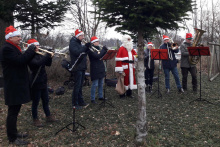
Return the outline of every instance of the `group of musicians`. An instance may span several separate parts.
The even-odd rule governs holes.
[[[42,127],[43,125],[38,117],[38,113],[37,109],[41,98],[42,104],[46,119],[47,122],[55,122],[57,121],[53,115],[51,115],[49,108],[49,102],[47,84],[47,76],[45,66],[51,66],[53,55],[53,53],[46,53],[46,55],[37,54],[40,43],[34,39],[27,40],[28,48],[23,54],[19,46],[21,39],[21,33],[12,26],[8,26],[5,31],[5,37],[6,41],[0,51],[0,59],[2,64],[4,80],[4,91],[5,103],[8,107],[8,111],[6,123],[7,135],[9,143],[17,145],[25,145],[30,143],[20,138],[24,138],[28,136],[27,134],[22,134],[17,131],[17,117],[20,111],[22,104],[32,101],[32,111],[33,125],[37,127]],[[83,45],[82,44],[84,37],[84,32],[78,29],[77,29],[74,36],[70,39],[69,49],[71,61],[73,65],[81,53],[84,52],[88,54],[90,61],[90,74],[92,83],[91,90],[91,103],[96,104],[97,103],[95,99],[96,90],[98,87],[98,100],[104,100],[103,93],[103,81],[106,73],[104,64],[101,58],[105,55],[108,50],[105,46],[100,48],[99,43],[99,39],[95,36],[92,37],[90,41]],[[180,83],[177,68],[177,61],[174,54],[178,52],[179,49],[173,49],[169,41],[169,37],[164,35],[163,38],[164,43],[160,47],[160,49],[168,49],[169,60],[162,61],[165,77],[165,81],[167,92],[170,93],[169,74],[170,70],[174,76],[179,93],[187,89],[187,79],[188,71],[192,74],[193,82],[193,90],[197,91],[196,67],[190,65],[186,59],[189,55],[186,48],[191,45],[192,34],[188,33],[187,32],[186,39],[180,47],[182,55],[181,62],[181,68],[183,76],[182,81],[183,89]],[[124,81],[125,93],[120,95],[120,98],[129,97],[134,97],[132,94],[132,90],[137,88],[135,76],[135,64],[134,64],[137,53],[133,48],[133,43],[131,37],[128,35],[124,35],[122,39],[122,44],[118,51],[115,59],[116,63],[115,72],[124,76]],[[74,88],[72,94],[72,106],[77,109],[88,106],[85,102],[83,98],[82,88],[86,69],[87,69],[87,57],[85,56],[79,64],[73,74],[74,76]],[[153,43],[149,42],[145,51],[145,68],[146,66],[145,74],[147,89],[148,91],[152,91],[153,78],[154,72],[154,60],[151,59],[150,51],[153,47]],[[31,71],[31,80],[29,80],[28,66]],[[98,52],[94,52],[90,47],[94,47]]]
[[[196,65],[189,62],[189,53],[187,47],[189,47],[193,45],[191,44],[192,38],[192,34],[190,33],[186,33],[186,35],[185,39],[179,48],[177,44],[177,46],[172,48],[172,44],[169,42],[170,40],[169,36],[163,35],[163,42],[164,42],[160,47],[160,49],[167,49],[168,51],[168,60],[162,60],[162,65],[165,76],[165,82],[166,92],[170,94],[170,74],[169,76],[170,70],[172,74],[173,74],[177,88],[179,93],[184,93],[182,92],[187,91],[187,81],[188,73],[189,71],[192,77],[192,83],[193,91],[197,93],[197,72]],[[151,52],[149,51],[153,48],[153,43],[149,41],[146,50],[144,51],[145,55],[145,68],[146,66],[145,75],[146,91],[151,92],[152,92],[152,87],[154,71],[154,61],[151,57]],[[176,58],[174,53],[178,53],[180,49],[181,53],[181,57],[180,64],[182,76],[182,87],[181,85],[177,67],[178,60]]]

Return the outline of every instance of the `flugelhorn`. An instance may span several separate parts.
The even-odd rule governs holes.
[[[91,44],[91,48],[88,48],[93,52],[98,52],[96,53],[100,54],[100,51],[93,46]],[[81,40],[84,41],[82,42],[86,44],[87,42],[85,40]],[[100,47],[101,47],[101,46],[100,45]]]
[[[45,54],[44,53],[47,53],[52,54],[50,55],[55,54],[62,55],[66,58],[67,58],[67,54],[63,53],[56,52],[52,52],[44,49],[38,48],[41,52],[38,51],[39,52],[35,52],[38,54],[43,55]],[[20,42],[24,45],[28,45],[28,43],[22,42]],[[44,52],[43,54],[42,51],[43,52]]]

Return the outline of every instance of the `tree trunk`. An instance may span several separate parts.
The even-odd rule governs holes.
[[[146,103],[145,86],[145,80],[144,73],[145,69],[144,64],[144,45],[143,34],[141,30],[139,30],[138,33],[138,62],[136,70],[137,83],[138,87],[138,115],[136,125],[136,129],[137,133],[136,140],[137,142],[141,142],[145,141],[145,139],[147,135],[147,128],[146,111]]]

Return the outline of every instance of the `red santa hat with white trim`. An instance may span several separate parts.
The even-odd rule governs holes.
[[[94,37],[91,37],[91,43],[93,43],[99,41],[99,40],[96,36],[92,36]]]
[[[11,37],[18,36],[20,36],[22,34],[12,26],[10,26],[6,28],[5,31],[5,38],[6,40]]]
[[[171,39],[167,36],[165,35],[163,35],[163,36],[163,40]]]
[[[83,31],[82,31],[78,29],[75,31],[75,37],[79,37],[79,36],[84,34]]]
[[[147,46],[151,45],[152,47],[153,45],[153,43],[152,42],[148,42]]]
[[[29,39],[27,42],[29,47],[31,44],[37,45],[40,45],[38,41],[34,39]]]

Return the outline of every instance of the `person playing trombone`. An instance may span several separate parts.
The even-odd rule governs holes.
[[[52,58],[54,54],[51,51],[50,55],[49,53],[47,53],[44,55],[36,54],[29,64],[29,67],[32,73],[31,74],[31,87],[32,107],[32,111],[33,125],[37,127],[42,127],[43,125],[38,117],[38,111],[37,111],[40,99],[42,100],[42,104],[44,112],[46,116],[46,121],[49,122],[54,122],[57,120],[51,114],[49,108],[49,98],[48,94],[47,77],[45,66],[51,66],[52,60]],[[40,45],[38,41],[34,39],[29,39],[27,42],[28,46],[32,45],[32,44],[36,46],[36,50],[38,53],[39,49],[39,45]]]
[[[22,104],[28,103],[31,99],[30,98],[30,93],[29,89],[30,89],[28,69],[27,65],[35,55],[35,48],[37,48],[33,45],[29,46],[28,48],[23,54],[19,45],[21,40],[21,33],[12,26],[10,26],[5,29],[5,39],[6,39],[5,43],[1,49],[0,52],[0,58],[3,70],[4,84],[4,91],[5,105],[9,106],[8,107],[8,110],[6,124],[7,136],[10,144],[19,145],[26,145],[30,142],[23,140],[18,139],[21,138],[27,137],[27,134],[24,134],[18,133],[17,128],[17,118],[21,108]]]
[[[107,52],[107,48],[105,46],[101,49],[99,45],[99,40],[96,36],[92,36],[94,37],[91,37],[91,42],[92,46],[96,48],[97,50],[98,51],[93,50],[95,51],[89,50],[88,52],[90,63],[90,74],[92,83],[91,92],[91,103],[96,104],[95,97],[96,89],[98,86],[98,94],[99,100],[104,100],[103,95],[103,80],[105,76],[105,66],[102,60],[100,60],[105,54]]]

